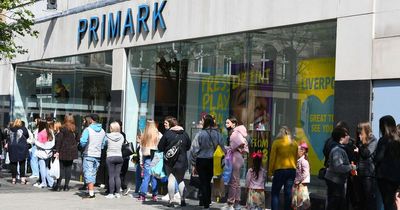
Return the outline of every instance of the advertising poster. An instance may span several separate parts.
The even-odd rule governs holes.
[[[301,141],[306,141],[309,147],[309,159],[311,167],[311,174],[316,175],[318,174],[318,170],[323,166],[323,161],[324,157],[323,152],[324,141],[329,138],[333,129],[334,123],[334,94],[335,58],[320,58],[315,59],[303,60],[299,62],[299,68],[297,82],[299,100],[298,107],[297,125],[295,130],[296,140]]]

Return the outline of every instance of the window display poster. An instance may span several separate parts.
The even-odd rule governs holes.
[[[319,58],[299,61],[297,83],[299,100],[298,107],[297,125],[295,130],[296,140],[301,141],[305,141],[309,147],[309,159],[311,166],[311,174],[317,175],[320,168],[323,167],[323,161],[324,157],[323,152],[323,147],[326,140],[330,137],[334,124],[334,94],[335,58]]]

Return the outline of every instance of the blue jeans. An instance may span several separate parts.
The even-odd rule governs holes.
[[[100,158],[91,157],[85,156],[83,159],[83,170],[85,182],[86,184],[93,183],[93,184],[96,183],[96,177],[98,168],[100,164]]]
[[[296,174],[296,170],[294,169],[279,169],[274,172],[274,176],[272,181],[271,200],[271,208],[272,210],[276,210],[280,209],[279,207],[280,203],[279,199],[281,187],[284,186],[284,209],[286,210],[290,210],[291,208],[292,192],[292,188]]]
[[[139,163],[136,164],[135,180],[135,193],[139,193],[140,192],[140,188],[142,183],[141,171],[142,171],[141,167]]]
[[[38,160],[40,173],[42,184],[41,182],[41,186],[46,187],[46,186],[51,187],[53,186],[54,182],[54,180],[48,173],[49,170],[46,165],[46,159],[41,159],[39,158]]]
[[[38,159],[35,154],[36,150],[36,146],[34,145],[33,145],[30,152],[30,164],[32,172],[32,176],[37,176],[38,178],[39,174],[39,166]]]
[[[157,181],[155,177],[151,175],[150,170],[151,157],[144,157],[144,175],[140,190],[140,195],[145,196],[148,191],[149,182],[151,181],[152,187],[152,195],[155,196],[157,195]]]

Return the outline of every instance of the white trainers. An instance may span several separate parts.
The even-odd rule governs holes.
[[[38,176],[32,175],[28,177],[29,179],[40,178]]]
[[[132,190],[128,187],[127,189],[123,190],[123,194],[124,196],[128,195],[128,193]]]
[[[181,196],[180,196],[179,192],[178,192],[174,194],[174,200],[176,201],[180,201],[181,200]]]
[[[122,194],[119,193],[115,194],[115,198],[119,199],[120,197],[121,199],[121,195]]]
[[[169,198],[169,194],[168,193],[164,196],[162,196],[161,200],[164,201],[169,201],[170,199]]]
[[[105,198],[110,199],[112,199],[116,197],[112,194],[109,194],[105,196]]]

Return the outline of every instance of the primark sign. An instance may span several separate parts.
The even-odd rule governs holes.
[[[126,12],[122,15],[122,11],[118,11],[114,13],[103,14],[100,16],[93,16],[88,19],[84,18],[79,20],[77,30],[78,47],[83,39],[87,33],[88,35],[88,44],[95,43],[99,41],[103,42],[105,40],[113,40],[125,36],[129,36],[138,35],[152,31],[154,33],[158,30],[166,30],[166,25],[162,13],[166,5],[167,1],[162,1],[161,3],[155,2],[152,6],[145,4],[138,5],[137,9],[127,8]],[[152,18],[151,24],[148,20],[151,14]]]

